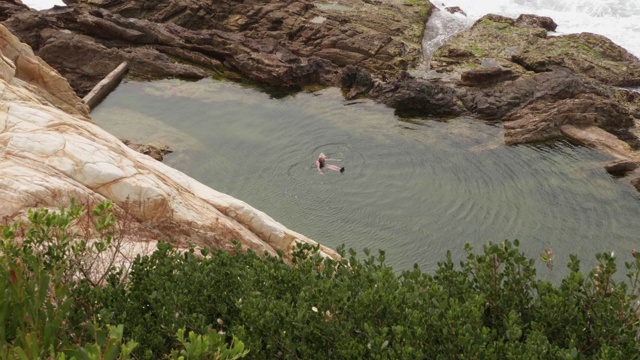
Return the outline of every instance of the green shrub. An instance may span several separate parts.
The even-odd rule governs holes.
[[[116,257],[124,240],[127,219],[118,218],[111,202],[98,203],[88,212],[73,201],[70,207],[54,211],[40,209],[28,211],[28,221],[0,227],[0,352],[0,359],[128,359],[138,344],[132,340],[124,341],[124,325],[112,326],[98,313],[86,313],[81,305],[87,305],[88,299],[83,294],[104,293],[104,298],[117,303],[126,298],[124,285],[126,269],[116,266]],[[186,347],[181,353],[188,359],[236,359],[245,355],[244,344],[236,338],[229,346],[216,335],[202,336],[190,333],[189,340],[181,339],[158,357],[171,356],[171,350]]]
[[[487,244],[479,254],[467,245],[467,258],[455,265],[449,253],[433,274],[425,274],[416,268],[398,274],[385,264],[384,252],[359,259],[353,250],[338,249],[343,257],[340,261],[320,257],[317,248],[299,244],[289,265],[280,257],[260,257],[252,252],[234,255],[221,251],[177,250],[162,242],[151,256],[138,256],[129,269],[111,267],[95,275],[95,257],[119,244],[118,220],[111,205],[104,202],[87,213],[78,206],[56,212],[37,210],[30,213],[28,223],[1,227],[0,274],[0,359],[56,358],[98,359],[117,358],[157,359],[166,358],[202,359],[271,358],[294,359],[571,359],[629,359],[638,357],[639,314],[637,304],[640,255],[634,252],[632,260],[626,264],[629,284],[616,280],[617,264],[613,254],[597,254],[598,267],[583,274],[578,259],[572,256],[568,266],[569,274],[556,284],[538,279],[533,261],[519,250],[518,241]],[[81,226],[100,236],[98,241],[87,242],[86,231],[74,231]],[[551,268],[552,256],[549,250],[541,258]]]
[[[179,351],[177,350],[172,351],[170,359],[190,360],[209,359],[215,360],[219,359],[234,360],[242,358],[249,353],[244,348],[244,344],[235,338],[229,348],[227,348],[223,334],[219,333],[214,330],[210,329],[206,336],[198,335],[193,332],[189,332],[188,338],[184,338],[185,329],[183,328],[178,330],[176,337],[184,349]]]
[[[61,348],[71,337],[70,326],[66,321],[72,305],[67,284],[71,269],[67,261],[71,253],[71,240],[68,230],[69,225],[79,214],[80,208],[72,204],[71,208],[52,213],[42,209],[28,212],[30,226],[23,227],[20,223],[0,227],[2,234],[0,245],[0,291],[3,295],[0,299],[0,353],[2,358],[26,358],[31,359],[42,358]]]
[[[584,276],[576,258],[569,265],[570,274],[558,285],[537,279],[533,260],[526,258],[518,248],[518,242],[485,245],[483,253],[476,254],[468,247],[468,257],[457,267],[448,255],[433,275],[424,274],[418,268],[398,274],[384,264],[384,253],[359,260],[353,251],[341,261],[320,258],[316,249],[303,245],[296,251],[292,265],[285,264],[281,258],[261,258],[252,253],[234,255],[224,252],[205,252],[204,256],[193,251],[182,253],[165,244],[150,256],[137,258],[132,268],[128,285],[86,296],[96,305],[91,311],[99,313],[111,322],[126,324],[130,336],[140,342],[146,358],[156,358],[174,345],[173,334],[182,327],[204,333],[213,329],[241,339],[251,351],[248,356],[254,358],[416,359],[423,358],[633,358],[637,352],[638,314],[635,302],[637,289],[614,281],[615,261],[611,255],[598,255],[599,268]],[[628,265],[632,277],[638,274],[638,258]],[[124,296],[115,302],[108,294]]]

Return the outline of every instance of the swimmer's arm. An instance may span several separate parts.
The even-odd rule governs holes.
[[[322,169],[321,171],[320,161],[318,160],[316,160],[316,166],[318,170],[319,173],[322,174],[323,174]]]

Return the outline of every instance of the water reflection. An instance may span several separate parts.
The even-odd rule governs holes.
[[[328,89],[313,94],[299,93],[276,99],[267,94],[233,84],[208,80],[193,82],[167,80],[151,83],[124,83],[92,114],[100,125],[117,135],[141,142],[155,141],[167,144],[178,151],[167,157],[167,162],[209,186],[243,200],[264,211],[287,226],[329,246],[345,245],[355,248],[386,249],[388,262],[401,270],[416,263],[426,270],[432,270],[448,249],[458,258],[462,256],[465,241],[475,244],[519,238],[528,254],[535,257],[547,247],[553,248],[557,265],[566,264],[569,253],[577,253],[583,258],[591,258],[597,250],[624,253],[635,246],[640,225],[636,220],[640,198],[631,187],[608,176],[601,165],[610,158],[596,151],[562,142],[543,146],[504,146],[501,126],[463,118],[443,122],[426,120],[399,121],[391,110],[369,101],[344,102],[338,89]],[[344,160],[345,173],[329,172],[319,176],[313,165],[319,152]]]

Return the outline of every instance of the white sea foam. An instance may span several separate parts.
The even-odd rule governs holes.
[[[550,16],[558,25],[557,31],[558,35],[583,32],[591,32],[606,36],[635,55],[640,57],[640,1],[636,0],[493,0],[489,1],[467,0],[438,0],[433,3],[439,7],[458,6],[464,10],[470,19],[477,19],[488,13],[493,13],[515,18],[522,13]]]
[[[65,5],[62,0],[22,0],[23,3],[33,9],[39,10],[48,9],[52,8],[54,5],[65,6]]]
[[[434,11],[425,25],[425,34],[429,34],[423,38],[422,46],[425,60],[427,64],[429,63],[432,55],[449,37],[470,27],[474,21],[460,14],[450,14],[449,12],[442,10]]]

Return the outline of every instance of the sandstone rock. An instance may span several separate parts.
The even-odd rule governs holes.
[[[614,133],[628,130],[633,124],[633,120],[626,109],[614,101],[604,99],[592,94],[581,94],[576,97],[549,101],[539,101],[512,113],[505,117],[505,143],[513,144],[543,141],[562,137],[561,126],[566,125],[573,125],[585,127],[592,126]]]
[[[30,52],[28,47],[20,43],[0,25],[0,156],[0,197],[3,205],[0,209],[0,217],[9,221],[18,218],[30,207],[57,207],[65,205],[74,197],[80,203],[94,202],[109,199],[118,207],[126,206],[140,228],[148,231],[138,233],[140,240],[162,240],[175,239],[176,243],[233,250],[232,240],[239,241],[243,249],[250,249],[259,254],[267,253],[273,255],[280,249],[289,259],[291,249],[299,242],[317,244],[305,236],[288,229],[265,214],[238,200],[209,188],[189,177],[147,156],[134,151],[114,137],[91,122],[83,114],[80,100],[69,87],[58,74]],[[51,84],[58,84],[55,90],[57,105],[42,99],[52,90]],[[322,253],[327,256],[339,256],[332,250],[321,246]]]
[[[636,169],[640,166],[637,162],[625,160],[618,160],[609,163],[605,165],[605,170],[611,175],[619,177],[624,176],[630,172]]]
[[[123,61],[128,60],[130,64],[130,75],[139,78],[165,77],[200,78],[208,76],[207,72],[197,67],[174,62],[159,50],[144,45],[154,41],[166,47],[181,41],[172,35],[166,29],[156,25],[135,20],[127,20],[97,11],[90,14],[86,11],[70,8],[65,8],[38,12],[21,13],[9,19],[5,24],[36,48],[41,57],[55,68],[61,70],[79,95],[84,96],[103,78]],[[123,41],[107,40],[116,38],[130,30],[129,34],[139,34],[130,38],[134,44]],[[103,36],[95,38],[85,34]]]
[[[172,153],[173,151],[170,147],[166,145],[148,144],[137,144],[125,139],[120,140],[130,148],[142,154],[147,155],[156,160],[161,161],[163,160],[164,155]]]
[[[88,108],[75,94],[64,78],[56,71],[36,56],[28,46],[22,43],[5,27],[0,25],[0,53],[2,53],[2,63],[3,67],[0,73],[7,84],[21,84],[23,88],[33,89],[31,96],[36,98],[41,104],[54,106],[69,113],[80,116],[88,116]]]
[[[345,65],[358,65],[377,75],[393,75],[419,63],[422,26],[432,8],[429,2],[413,6],[397,0],[364,1],[351,0],[343,5],[333,5],[304,0],[294,1],[254,2],[220,1],[214,6],[204,0],[141,0],[121,1],[67,0],[71,8],[50,10],[38,14],[22,13],[8,18],[5,24],[31,45],[48,62],[66,76],[79,94],[83,95],[106,75],[105,68],[113,69],[120,61],[128,60],[131,64],[131,75],[144,78],[176,76],[194,78],[205,76],[205,72],[193,66],[227,74],[225,67],[255,81],[281,87],[298,88],[309,84],[336,85],[339,80],[339,68]],[[183,64],[176,64],[165,55],[180,60]],[[65,48],[69,50],[64,56],[61,52]]]
[[[560,131],[574,142],[598,149],[613,156],[621,161],[630,162],[640,162],[640,157],[636,152],[631,149],[629,145],[619,139],[614,135],[599,128],[594,126],[586,126],[564,125],[560,127]]]
[[[493,86],[475,87],[466,86],[458,89],[459,97],[466,108],[474,114],[483,119],[500,120],[513,111],[521,108],[536,101],[552,101],[574,97],[582,93],[588,92],[600,94],[595,86],[583,81],[570,71],[559,67],[554,71],[526,76],[522,76],[514,80],[503,81]]]
[[[16,13],[20,12],[29,11],[29,8],[25,5],[19,0],[5,0],[0,3],[0,21],[3,21],[14,15]]]
[[[560,65],[571,69],[575,72],[589,78],[594,79],[602,83],[617,86],[640,86],[640,61],[634,56],[605,37],[589,33],[580,34],[572,34],[559,37],[550,37],[536,42],[519,53],[513,55],[513,61],[531,71],[540,72],[549,71],[550,67]]]

